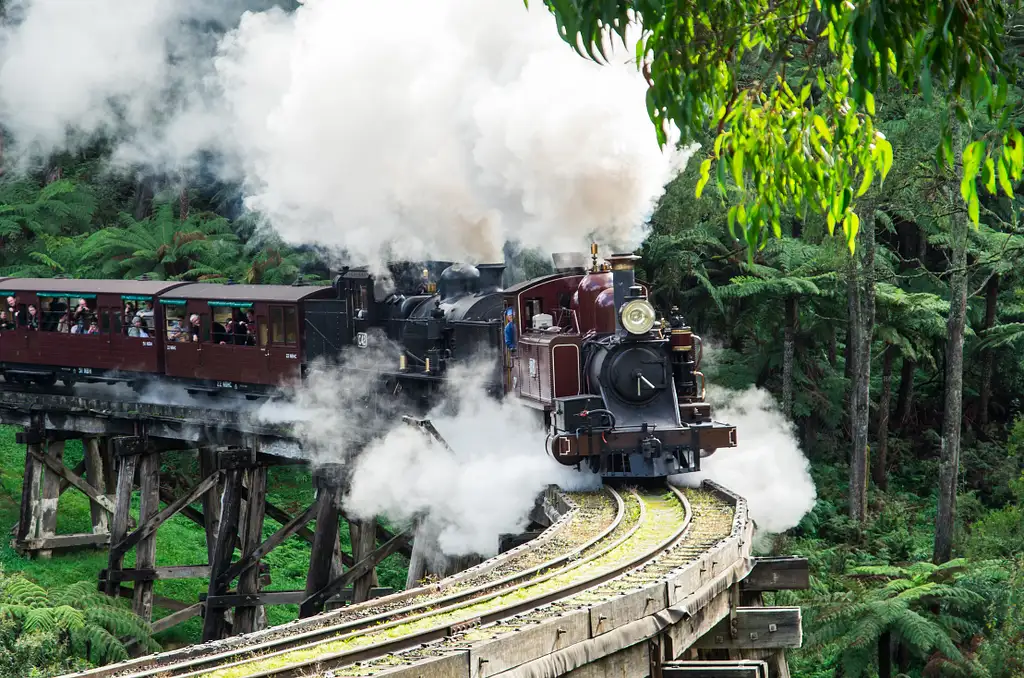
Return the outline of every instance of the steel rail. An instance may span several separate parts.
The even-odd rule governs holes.
[[[326,653],[311,659],[254,673],[250,670],[241,675],[268,678],[289,678],[307,675],[336,667],[378,658],[442,639],[471,626],[488,625],[532,609],[545,606],[593,587],[598,586],[646,563],[681,538],[688,528],[692,515],[688,501],[681,493],[674,491],[675,496],[684,509],[684,518],[679,527],[667,538],[641,553],[594,575],[574,581],[564,586],[504,605],[473,618],[453,624],[449,623],[439,624],[409,635],[384,640],[361,647]],[[515,588],[527,588],[544,582],[611,552],[628,541],[645,525],[646,509],[644,501],[634,493],[639,503],[641,514],[636,524],[612,544],[566,569],[556,572]],[[285,652],[263,655],[212,669],[217,673],[268,660],[294,652],[313,650],[322,642]],[[496,594],[468,601],[471,606],[509,594],[507,590]],[[373,632],[412,622],[414,618],[372,628]],[[366,634],[354,633],[334,638],[327,642],[340,642]],[[432,613],[438,615],[467,607],[463,604]],[[210,671],[200,671],[180,676],[186,678],[207,675]]]

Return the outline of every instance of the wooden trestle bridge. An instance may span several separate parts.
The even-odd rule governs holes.
[[[800,609],[762,607],[762,592],[808,587],[807,562],[799,558],[752,558],[752,526],[744,500],[713,484],[669,497],[610,490],[584,496],[549,489],[538,501],[531,519],[545,529],[492,559],[460,572],[432,571],[410,532],[394,534],[376,522],[347,516],[341,501],[346,481],[342,468],[328,465],[314,468],[315,501],[295,516],[266,501],[269,467],[305,463],[289,425],[264,423],[248,412],[9,391],[0,393],[0,423],[22,427],[17,439],[27,449],[19,523],[12,530],[16,549],[40,557],[71,548],[106,548],[109,565],[98,574],[98,587],[109,595],[131,597],[134,612],[151,621],[155,605],[172,611],[151,624],[157,633],[198,615],[203,617],[203,641],[217,641],[89,672],[93,676],[250,675],[273,676],[402,674],[402,678],[445,676],[456,678],[533,678],[619,676],[624,678],[749,677],[788,676],[784,650],[801,645]],[[156,566],[156,534],[161,525],[178,513],[205,528],[208,563]],[[263,592],[269,576],[263,558],[289,538],[305,539],[312,545],[305,590]],[[56,534],[58,499],[67,489],[84,493],[91,502],[92,531],[84,534]],[[159,475],[164,454],[197,454],[201,479],[192,487],[172,487]],[[408,591],[396,593],[377,587],[375,567],[396,551],[411,557]],[[201,600],[174,600],[153,595],[155,580],[196,577],[209,581]],[[265,605],[299,604],[300,619],[280,627],[265,628]],[[72,469],[63,462],[64,443],[72,438],[83,440],[84,460]],[[348,520],[353,553],[340,551],[339,521]],[[282,526],[264,541],[263,524],[267,515]],[[444,577],[434,584],[416,586],[426,573]],[[136,488],[141,498],[137,517],[129,511]],[[123,566],[130,549],[135,549],[135,567]]]

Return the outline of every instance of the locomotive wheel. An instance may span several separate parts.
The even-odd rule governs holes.
[[[70,388],[74,386],[78,382],[72,377],[65,377],[61,379],[63,385]]]

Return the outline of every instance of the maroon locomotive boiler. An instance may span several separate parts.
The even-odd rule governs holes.
[[[590,270],[563,259],[558,273],[514,286],[504,291],[505,307],[513,309],[518,339],[511,359],[506,362],[506,388],[525,405],[541,411],[548,429],[548,450],[561,464],[586,466],[605,477],[657,477],[700,470],[700,459],[719,448],[736,446],[736,427],[713,421],[709,404],[704,401],[704,376],[699,372],[700,342],[674,308],[668,326],[658,320],[645,286],[636,282],[634,272],[635,255],[613,255],[607,264],[599,265],[595,246]]]

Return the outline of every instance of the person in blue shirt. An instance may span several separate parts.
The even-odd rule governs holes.
[[[505,314],[506,324],[504,330],[504,338],[507,349],[511,352],[514,352],[516,348],[516,342],[514,316],[514,311],[512,308],[508,308]]]

